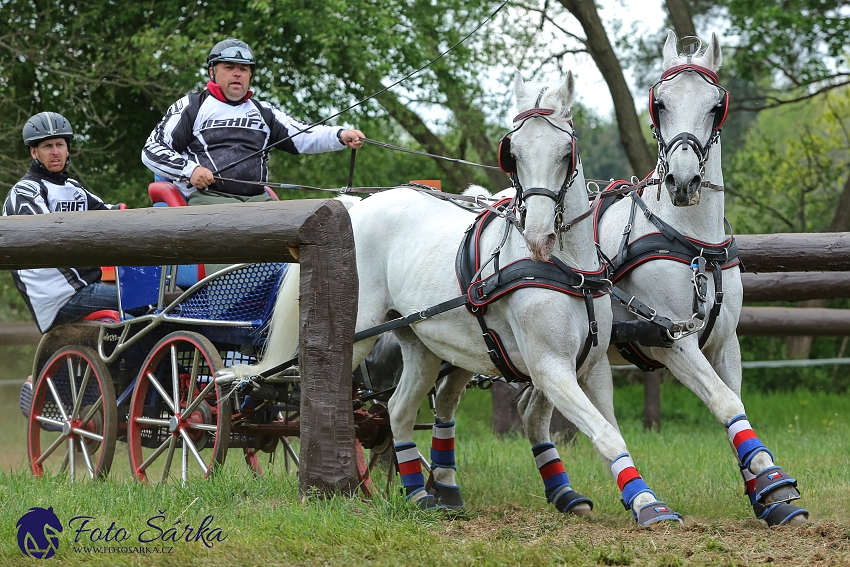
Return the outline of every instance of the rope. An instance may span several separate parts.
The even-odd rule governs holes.
[[[359,138],[360,141],[393,150],[418,155],[425,156],[450,162],[484,168],[494,170],[501,171],[501,168],[497,166],[487,165],[456,158],[451,158],[439,155],[410,149],[366,138]]]
[[[511,0],[504,0],[500,6],[483,20],[477,27],[453,45],[433,59],[429,61],[424,65],[408,74],[390,85],[367,97],[320,121],[308,125],[305,129],[301,130],[266,147],[241,158],[213,172],[215,174],[225,171],[245,161],[270,150],[274,147],[291,139],[302,133],[308,132],[316,126],[321,125],[334,118],[376,97],[415,75],[427,68],[435,62],[442,58],[461,44],[474,34],[493,18]]]

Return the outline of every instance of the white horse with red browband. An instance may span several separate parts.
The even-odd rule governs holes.
[[[771,525],[805,522],[809,513],[788,502],[800,497],[794,480],[775,465],[771,454],[752,431],[740,398],[742,374],[739,344],[735,333],[742,305],[743,294],[739,266],[733,258],[723,258],[724,250],[733,250],[724,221],[723,173],[721,167],[720,128],[728,110],[728,93],[718,85],[717,72],[722,62],[721,48],[714,34],[706,50],[688,55],[678,53],[676,35],[671,31],[663,48],[663,78],[651,90],[650,109],[659,146],[659,162],[653,177],[658,182],[645,187],[641,201],[625,198],[610,207],[598,222],[597,231],[602,250],[616,265],[625,241],[628,245],[662,232],[658,218],[693,245],[690,249],[679,241],[643,249],[645,256],[669,256],[669,249],[680,246],[684,252],[680,259],[653,259],[637,265],[623,275],[616,273],[612,278],[626,293],[624,299],[632,295],[670,321],[686,323],[672,334],[680,336],[670,349],[656,346],[640,347],[641,353],[663,364],[707,405],[719,422],[724,423],[757,516]],[[615,320],[637,319],[618,303],[614,304]],[[701,288],[695,301],[695,288]]]
[[[500,375],[508,358],[517,373],[529,376],[534,387],[526,390],[518,406],[550,502],[561,511],[584,515],[590,513],[592,502],[573,490],[554,445],[548,437],[553,404],[590,439],[608,464],[628,506],[642,525],[667,520],[679,521],[679,516],[659,501],[637,472],[613,416],[613,389],[606,355],[611,321],[611,304],[603,292],[606,287],[589,217],[562,231],[558,229],[589,212],[583,169],[577,155],[569,109],[575,97],[572,74],[557,86],[526,85],[517,71],[515,85],[518,114],[512,124],[512,138],[504,143],[502,157],[525,195],[520,207],[507,212],[522,217],[522,231],[500,218],[477,233],[482,267],[480,280],[493,274],[493,263],[486,261],[497,248],[499,266],[519,265],[550,269],[572,283],[528,288],[533,281],[524,275],[514,281],[523,284],[486,307],[486,327],[502,340],[493,349],[503,353],[501,367],[490,357],[478,319],[461,306],[396,331],[405,365],[397,388],[388,404],[400,473],[409,499],[424,508],[463,506],[455,475],[454,414],[471,372]],[[358,333],[400,315],[414,314],[467,292],[459,287],[455,266],[458,250],[476,216],[470,212],[417,191],[401,188],[370,196],[350,209],[356,247],[360,294],[356,328]],[[426,484],[413,438],[413,427],[421,401],[435,383],[442,360],[463,369],[439,383],[431,454],[433,475]],[[290,354],[276,348],[282,337],[291,336],[298,319],[278,317],[287,307],[277,305],[265,357],[258,365],[231,368],[232,376],[256,375],[279,364]],[[375,341],[374,337],[355,343],[353,369],[369,354]]]

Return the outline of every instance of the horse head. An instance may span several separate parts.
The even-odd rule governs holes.
[[[526,84],[517,70],[515,76],[515,91],[518,113],[513,120],[512,131],[500,143],[500,164],[503,170],[510,174],[517,191],[517,200],[523,218],[524,238],[534,260],[548,260],[555,244],[556,230],[562,220],[565,196],[575,180],[578,158],[571,117],[569,111],[575,96],[573,73],[568,72],[562,83],[551,89],[546,85]]]
[[[705,166],[711,147],[719,141],[720,130],[728,110],[729,99],[728,92],[718,85],[717,72],[722,63],[722,55],[719,43],[714,33],[707,48],[683,55],[678,52],[676,35],[670,30],[663,51],[663,71],[660,80],[650,90],[650,114],[659,149],[659,167],[656,173],[667,190],[674,206],[687,206],[699,204],[700,190],[705,179]]]

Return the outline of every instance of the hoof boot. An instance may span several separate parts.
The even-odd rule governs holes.
[[[769,527],[785,525],[799,525],[807,522],[809,514],[807,510],[798,507],[792,504],[782,502],[771,505],[767,507],[756,504],[753,507],[758,519],[764,519]]]
[[[464,508],[464,503],[460,488],[459,486],[448,486],[433,482],[431,485],[426,487],[430,495],[437,499],[441,507],[448,509],[460,509]]]
[[[662,522],[676,522],[679,524],[683,524],[682,516],[668,507],[664,502],[656,501],[643,506],[638,513],[636,519],[637,523],[644,526],[648,526]]]
[[[575,491],[567,485],[560,487],[551,494],[548,499],[560,512],[567,513],[571,513],[577,516],[589,516],[593,508],[593,504],[591,500]]]

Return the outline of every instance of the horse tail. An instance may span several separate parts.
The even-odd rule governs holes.
[[[299,308],[300,264],[292,262],[288,268],[279,289],[272,316],[269,323],[267,340],[258,362],[252,365],[246,364],[235,365],[229,369],[239,378],[259,374],[280,364],[296,356],[299,343]]]

